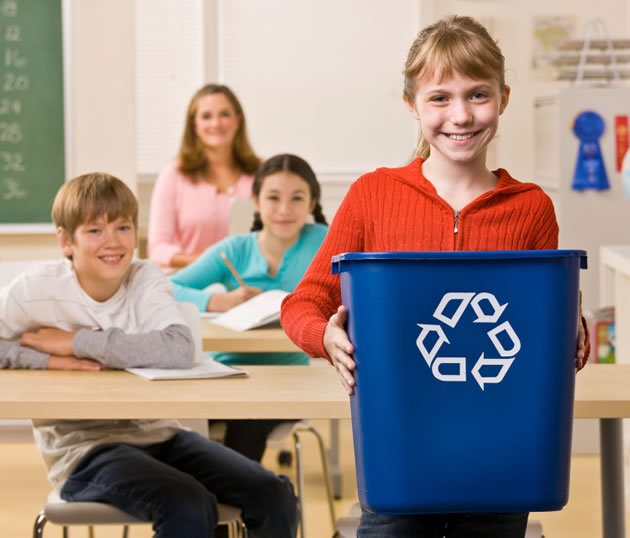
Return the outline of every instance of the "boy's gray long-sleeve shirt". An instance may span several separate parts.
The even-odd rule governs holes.
[[[174,300],[170,283],[156,264],[146,260],[134,260],[118,291],[108,301],[96,302],[81,289],[70,260],[43,265],[35,270],[26,272],[0,291],[0,338],[2,367],[43,368],[50,357],[7,340],[19,338],[24,332],[35,331],[42,327],[54,327],[75,333],[73,340],[73,354],[79,358],[91,358],[110,368],[121,368],[142,366],[179,368],[191,366],[194,361],[194,344],[191,333]],[[33,420],[35,439],[48,469],[51,482],[58,492],[73,469],[83,457],[97,446],[108,443],[126,443],[139,446],[145,446],[165,441],[183,429],[178,420]]]

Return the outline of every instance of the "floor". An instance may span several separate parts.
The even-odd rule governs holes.
[[[0,517],[2,538],[19,538],[31,536],[33,521],[49,491],[42,462],[34,446],[30,443],[0,443]],[[575,456],[572,461],[570,501],[563,511],[531,514],[531,518],[542,522],[545,538],[596,538],[601,536],[601,518],[599,468],[599,458],[595,456]],[[308,538],[330,538],[332,534],[323,486],[320,477],[318,452],[314,441],[304,435],[304,443],[306,483],[306,520]],[[335,502],[337,517],[345,516],[356,499],[356,490],[350,421],[341,421],[341,465],[344,478],[342,500]],[[263,463],[273,470],[286,473],[293,478],[292,470],[280,469],[277,463],[277,449],[268,449]],[[121,537],[120,527],[101,527],[96,530],[96,538]],[[149,526],[136,526],[131,529],[130,538],[147,538],[153,535]],[[61,528],[48,524],[45,534],[46,538],[61,538]],[[76,527],[70,533],[71,538],[87,538],[86,528]],[[314,425],[327,437],[329,424],[325,421],[313,421]],[[626,514],[627,525],[630,530],[630,514]]]

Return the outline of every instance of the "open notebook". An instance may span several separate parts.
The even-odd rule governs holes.
[[[280,309],[282,301],[289,293],[282,290],[269,290],[258,295],[242,303],[211,320],[212,323],[237,331],[243,331],[271,324],[280,320]]]
[[[247,371],[231,367],[214,360],[206,357],[203,352],[202,345],[199,311],[195,305],[191,303],[177,303],[180,310],[184,316],[192,334],[193,340],[195,344],[195,358],[192,368],[180,369],[142,368],[127,368],[126,371],[143,377],[150,380],[187,379],[212,378],[239,376],[247,376]]]

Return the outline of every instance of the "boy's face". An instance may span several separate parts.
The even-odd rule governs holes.
[[[136,243],[136,232],[132,220],[124,217],[108,222],[107,216],[103,215],[92,222],[82,224],[75,230],[74,237],[70,237],[62,227],[57,230],[59,240],[65,256],[70,256],[81,287],[94,299],[98,301],[104,301],[110,298],[118,289],[131,263]]]

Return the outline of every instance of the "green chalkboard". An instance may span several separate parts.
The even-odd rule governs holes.
[[[61,0],[0,0],[0,224],[41,223],[50,222],[50,210],[55,194],[65,177],[64,154],[64,112],[62,26]]]

